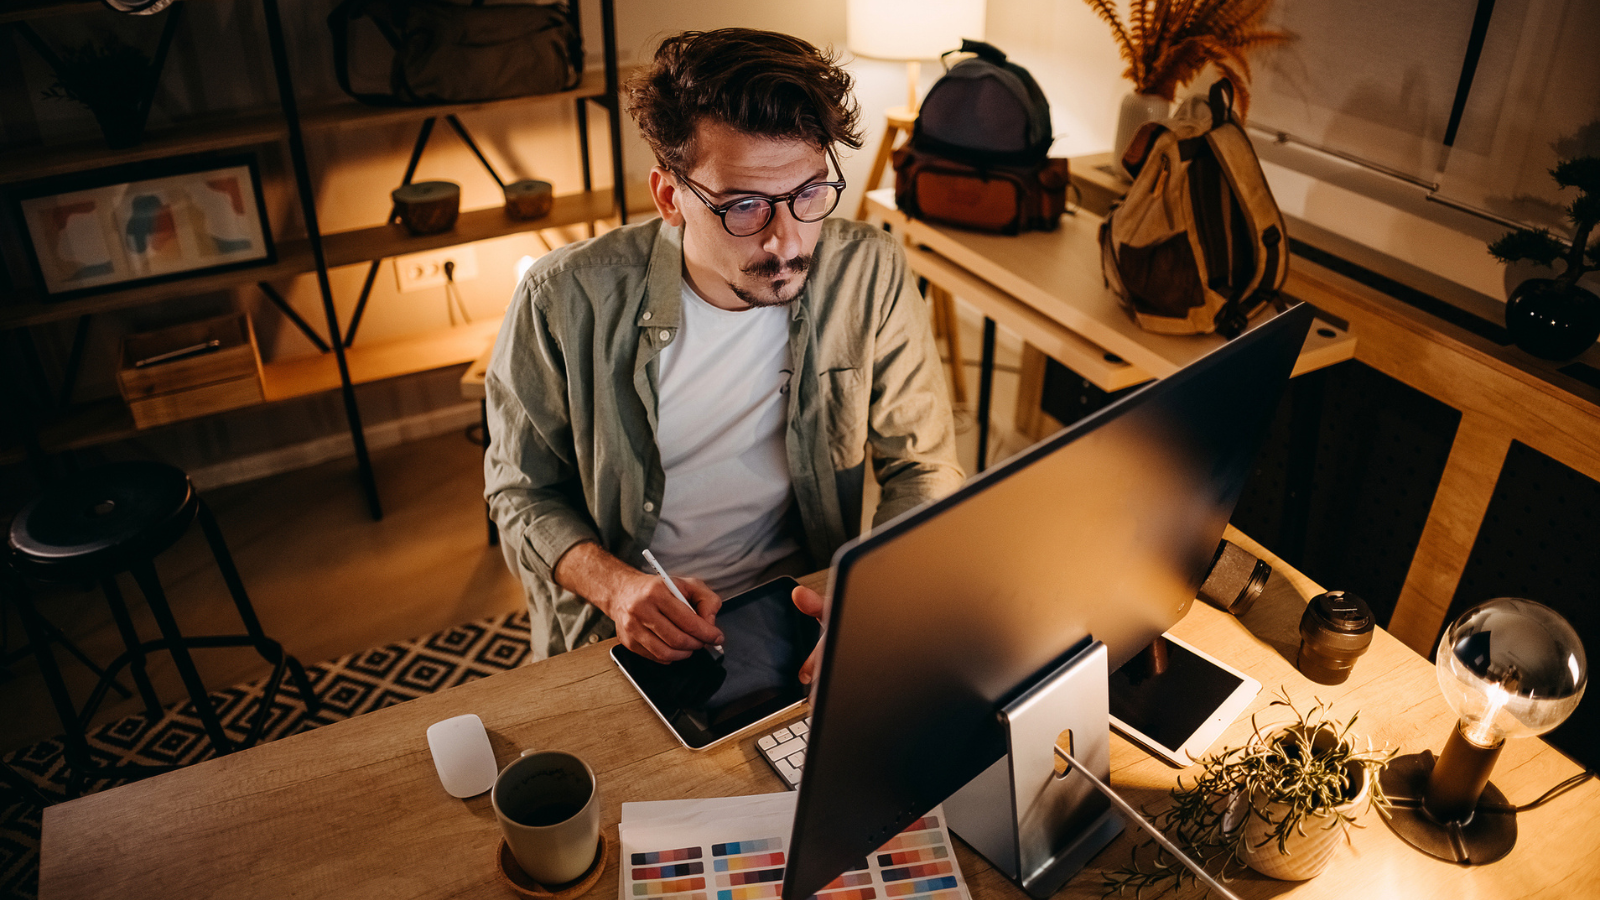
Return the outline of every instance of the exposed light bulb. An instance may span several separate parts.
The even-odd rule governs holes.
[[[1481,716],[1463,713],[1464,737],[1481,746],[1496,746],[1506,738],[1504,729],[1496,726],[1496,716],[1506,707],[1511,697],[1498,683],[1492,683],[1485,686],[1485,695],[1486,707]]]
[[[1460,717],[1437,757],[1426,751],[1396,758],[1382,775],[1381,786],[1391,803],[1384,820],[1395,833],[1421,852],[1458,864],[1483,865],[1503,858],[1517,843],[1517,809],[1489,779],[1508,738],[1534,737],[1555,728],[1575,710],[1587,687],[1587,658],[1574,628],[1548,606],[1522,599],[1500,597],[1467,611],[1445,630],[1436,653],[1436,673],[1443,696]]]
[[[515,263],[515,273],[517,281],[520,282],[528,270],[531,268],[535,261],[534,257],[530,255],[524,255]]]
[[[1504,739],[1535,736],[1549,731],[1570,716],[1583,696],[1587,684],[1586,659],[1581,642],[1569,624],[1547,606],[1523,599],[1504,598],[1491,601],[1465,613],[1444,632],[1436,656],[1436,671],[1443,696],[1461,717],[1463,736],[1482,747],[1498,746]]]

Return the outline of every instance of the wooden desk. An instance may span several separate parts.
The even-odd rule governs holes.
[[[583,756],[599,774],[604,832],[615,843],[621,802],[775,792],[782,786],[757,755],[754,734],[698,754],[681,748],[614,668],[602,644],[187,769],[49,808],[44,817],[40,885],[41,900],[87,898],[296,897],[381,898],[510,897],[493,872],[491,858],[500,839],[487,794],[460,802],[440,789],[426,745],[426,725],[468,711],[482,716],[502,764],[527,747],[562,748]],[[1521,839],[1511,856],[1492,866],[1465,870],[1411,851],[1370,813],[1323,876],[1298,885],[1248,875],[1233,885],[1241,897],[1350,898],[1543,898],[1600,896],[1600,784],[1591,782],[1520,818]],[[1295,629],[1304,599],[1319,589],[1279,565],[1263,596],[1243,623],[1198,602],[1173,632],[1261,679],[1265,689],[1252,711],[1281,686],[1302,704],[1320,696],[1347,714],[1360,709],[1359,731],[1408,751],[1441,747],[1453,719],[1439,693],[1431,665],[1382,632],[1345,686],[1314,686],[1294,671]],[[1526,803],[1578,769],[1537,739],[1510,743],[1494,779],[1514,803]],[[1178,772],[1113,736],[1111,781],[1137,805],[1159,805]],[[959,860],[978,900],[1021,900],[1026,896],[960,843]],[[1101,871],[1126,863],[1132,839],[1125,833],[1057,896],[1098,899]],[[600,900],[617,896],[615,852],[611,866],[588,896]],[[1229,745],[1243,741],[1250,725],[1241,720],[1223,738]],[[1246,537],[1229,538],[1261,553]]]
[[[1222,336],[1174,336],[1143,331],[1125,313],[1103,279],[1097,233],[1103,219],[1085,211],[1063,218],[1057,231],[1006,236],[967,231],[911,219],[895,208],[892,189],[868,192],[868,216],[886,223],[905,240],[912,270],[947,289],[1107,392],[1171,374],[1226,343]],[[1294,370],[1297,375],[1353,357],[1356,340],[1343,330],[1319,319]]]
[[[867,192],[864,205],[869,219],[886,223],[904,240],[911,269],[932,284],[977,308],[986,317],[982,371],[993,371],[993,322],[1008,329],[1025,341],[1016,409],[1016,430],[1030,438],[1042,437],[1040,405],[1046,357],[1054,359],[1108,393],[1171,374],[1226,343],[1222,336],[1171,336],[1145,332],[1130,319],[1103,280],[1097,234],[1103,219],[1085,210],[1063,217],[1057,230],[1008,236],[985,234],[913,220],[895,207],[892,188]],[[1314,324],[1293,374],[1297,375],[1352,358],[1356,339],[1342,328],[1320,318]],[[989,395],[979,389],[980,469],[985,461]],[[1251,327],[1267,320],[1260,315]]]

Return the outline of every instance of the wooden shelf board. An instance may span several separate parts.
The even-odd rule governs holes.
[[[463,212],[452,231],[415,238],[398,225],[384,225],[324,235],[324,252],[330,268],[469,243],[521,232],[588,223],[614,216],[615,208],[609,188],[556,197],[551,214],[538,220],[524,221],[508,219],[500,206]],[[315,270],[309,243],[304,239],[279,242],[276,263],[158,283],[74,299],[47,302],[35,294],[14,295],[10,302],[0,305],[0,329],[24,327],[139,306],[170,297],[227,289],[243,284],[283,279]],[[655,211],[645,185],[630,186],[630,209],[640,213]]]
[[[23,301],[0,305],[0,329],[23,327],[140,306],[174,296],[191,295],[227,289],[241,284],[282,279],[314,268],[308,245],[303,241],[290,241],[278,245],[277,259],[273,263],[139,286],[81,298],[58,301],[41,301],[35,295]]]
[[[345,352],[353,384],[363,384],[454,365],[470,363],[481,355],[497,335],[501,319],[497,317],[442,331],[368,344],[359,343]],[[335,359],[331,353],[265,364],[263,368],[264,392],[268,403],[339,388],[340,383]]]
[[[53,420],[41,423],[37,437],[44,452],[53,453],[84,448],[132,436],[137,433],[129,407],[118,398],[107,398],[76,406],[69,412]],[[22,462],[27,458],[20,446],[8,446],[0,455],[0,464],[10,464]]]
[[[148,133],[137,147],[111,151],[99,138],[62,145],[32,146],[0,152],[0,183],[13,183],[119,164],[167,158],[183,154],[247,146],[282,139],[288,132],[280,111],[274,108],[243,113],[234,112],[196,117]]]
[[[111,151],[99,138],[62,145],[33,146],[0,151],[0,184],[18,182],[112,165],[166,158],[183,154],[247,146],[286,138],[289,130],[279,107],[210,114],[189,119],[149,132],[137,147]],[[302,128],[308,132],[348,129],[421,120],[430,117],[564,102],[605,95],[604,72],[588,71],[579,86],[571,91],[462,104],[386,107],[345,102],[302,113]]]
[[[419,121],[431,116],[442,117],[448,115],[535,105],[543,105],[605,95],[605,79],[602,70],[586,72],[578,87],[568,91],[469,103],[445,104],[430,106],[374,106],[350,102],[306,112],[301,116],[303,128],[308,131],[360,128],[386,124]]]
[[[323,247],[329,266],[334,267],[479,241],[521,232],[585,223],[613,216],[615,208],[611,191],[606,189],[560,196],[555,199],[551,213],[537,220],[515,220],[506,216],[503,207],[492,207],[462,212],[451,230],[433,235],[413,236],[397,223],[323,235]]]
[[[353,383],[362,384],[474,361],[485,354],[499,332],[500,316],[444,331],[357,346],[346,350]],[[46,453],[79,449],[136,436],[143,432],[135,426],[128,406],[118,398],[107,398],[76,406],[70,412],[53,421],[43,423],[39,431],[39,442]],[[263,365],[264,402],[276,402],[336,389],[340,385],[336,361],[331,353]],[[8,446],[0,450],[0,464],[20,463],[26,458],[20,447]]]
[[[8,0],[0,11],[0,24],[24,21],[57,15],[107,9],[99,0]]]

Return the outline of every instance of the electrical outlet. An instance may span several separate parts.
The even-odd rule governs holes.
[[[475,250],[468,244],[412,254],[393,258],[398,292],[407,292],[440,287],[446,284],[445,262],[454,262],[453,279],[458,282],[477,277],[477,263]]]

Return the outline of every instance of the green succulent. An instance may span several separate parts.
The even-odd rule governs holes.
[[[1590,238],[1596,224],[1600,222],[1600,157],[1585,156],[1562,160],[1549,174],[1563,188],[1577,188],[1579,194],[1565,210],[1574,230],[1571,242],[1565,242],[1546,229],[1523,228],[1509,232],[1488,245],[1489,252],[1502,262],[1509,263],[1526,260],[1550,267],[1559,259],[1565,262],[1564,271],[1554,280],[1569,287],[1586,273],[1600,269],[1600,240],[1591,244]]]
[[[1282,692],[1266,709],[1285,708],[1295,715],[1292,724],[1267,728],[1252,716],[1253,735],[1242,745],[1201,760],[1201,770],[1187,786],[1182,777],[1170,794],[1171,806],[1149,815],[1153,823],[1187,851],[1194,860],[1226,881],[1245,869],[1243,855],[1246,829],[1237,808],[1248,808],[1242,815],[1258,816],[1267,823],[1266,841],[1277,841],[1279,852],[1286,852],[1289,837],[1307,827],[1307,819],[1332,814],[1339,821],[1314,827],[1342,827],[1355,822],[1356,813],[1338,808],[1352,799],[1351,767],[1364,767],[1372,789],[1369,804],[1388,805],[1376,778],[1395,752],[1359,747],[1352,733],[1358,714],[1341,723],[1331,718],[1331,708],[1319,700],[1304,713]],[[1135,847],[1132,864],[1106,873],[1103,885],[1106,896],[1132,891],[1136,897],[1197,880],[1192,872],[1150,839]],[[1283,803],[1283,814],[1276,818],[1248,803],[1250,799]]]

